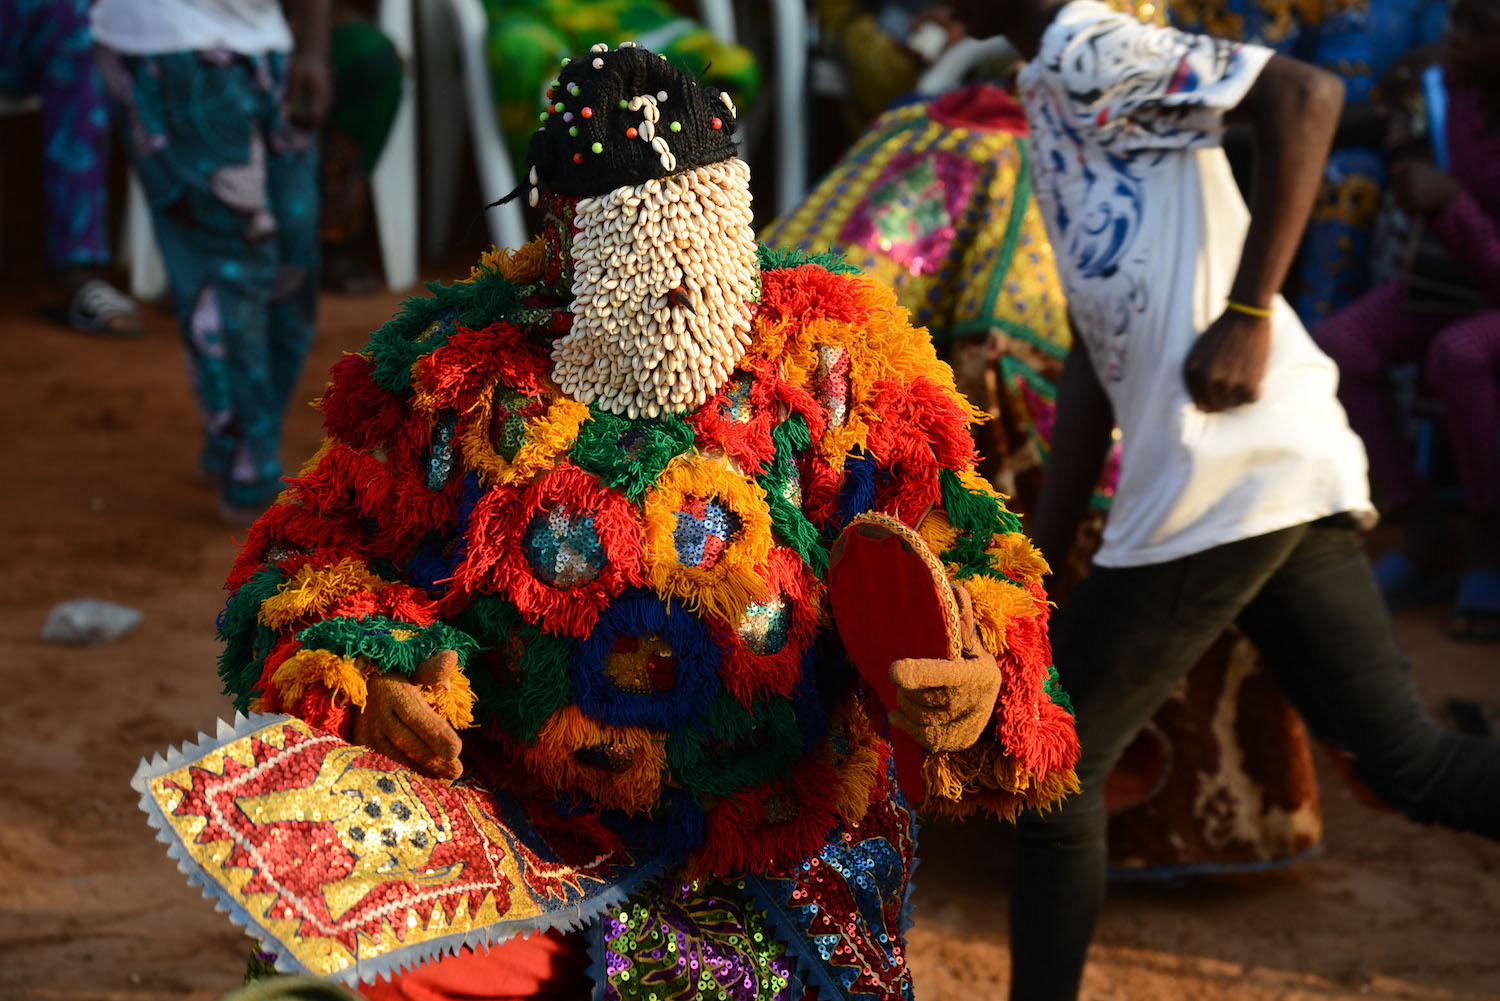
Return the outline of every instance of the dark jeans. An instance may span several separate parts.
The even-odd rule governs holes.
[[[1084,790],[1047,815],[1028,814],[1018,825],[1012,879],[1012,1001],[1070,1001],[1076,997],[1086,953],[1104,896],[1106,877],[1106,820],[1102,792],[1105,778],[1139,727],[1149,720],[1193,663],[1228,624],[1237,623],[1247,632],[1313,732],[1352,755],[1357,774],[1379,797],[1411,818],[1500,838],[1500,745],[1442,729],[1424,712],[1356,532],[1341,516],[1241,541],[1167,563],[1133,568],[1095,568],[1060,612],[1053,634],[1056,665],[1075,706],[1082,751],[1077,771]]]

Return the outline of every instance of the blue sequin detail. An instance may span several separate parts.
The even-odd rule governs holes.
[[[602,543],[596,531],[593,514],[571,514],[564,506],[537,513],[529,524],[525,538],[526,556],[531,569],[538,579],[556,588],[564,589],[579,586],[597,578],[605,563]]]
[[[768,602],[754,603],[748,606],[737,632],[739,637],[751,653],[762,656],[775,654],[785,647],[789,635],[790,617],[790,607],[785,598],[777,597]]]
[[[730,543],[741,526],[740,518],[718,500],[689,501],[685,508],[675,512],[676,523],[673,538],[679,564],[684,566],[708,569],[715,565],[723,551]]]
[[[454,470],[454,444],[458,415],[456,410],[446,409],[439,414],[433,430],[428,458],[426,484],[429,490],[436,491],[440,490],[446,485]]]
[[[729,382],[726,393],[726,401],[722,408],[725,417],[736,423],[748,423],[753,417],[751,398],[753,383],[750,378],[741,376],[734,378]]]

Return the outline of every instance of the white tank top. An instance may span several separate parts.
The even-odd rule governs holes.
[[[294,41],[278,0],[97,0],[90,13],[94,42],[129,55],[152,55],[180,51],[221,49],[248,55],[290,51]]]

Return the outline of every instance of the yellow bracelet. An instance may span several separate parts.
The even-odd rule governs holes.
[[[1248,305],[1229,298],[1226,304],[1228,309],[1242,314],[1258,318],[1271,318],[1274,314],[1274,310],[1270,308],[1264,308]]]

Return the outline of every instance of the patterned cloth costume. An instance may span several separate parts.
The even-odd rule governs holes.
[[[0,95],[15,97],[37,94],[42,97],[46,202],[46,261],[53,269],[106,266],[110,260],[108,232],[108,114],[99,74],[95,68],[88,19],[89,0],[0,0]]]
[[[409,676],[436,649],[458,652],[460,671],[423,694],[465,736],[464,764],[513,808],[518,841],[541,853],[565,840],[667,859],[666,876],[633,890],[624,904],[582,913],[603,997],[799,998],[807,985],[829,998],[911,996],[901,928],[914,852],[914,815],[894,781],[883,715],[845,659],[823,598],[830,542],[854,514],[881,510],[917,528],[973,600],[980,641],[997,656],[1003,683],[990,728],[972,749],[926,757],[924,810],[942,816],[1049,806],[1075,787],[1076,734],[1050,665],[1042,561],[998,496],[973,469],[972,410],[890,291],[838,259],[756,250],[749,228],[748,170],[733,155],[734,103],[641,48],[600,46],[564,67],[532,146],[531,200],[545,209],[545,234],[518,251],[488,252],[466,280],[430,289],[335,366],[322,405],[328,440],[251,533],[229,580],[221,677],[241,708],[294,714],[322,732],[347,733],[377,671]]]
[[[129,55],[100,46],[99,62],[116,124],[151,208],[153,229],[166,267],[186,358],[204,426],[203,471],[219,482],[229,505],[262,506],[277,494],[283,470],[280,452],[284,415],[314,336],[318,285],[318,153],[316,135],[291,123],[283,109],[288,53],[274,51],[247,56],[218,50]]]

